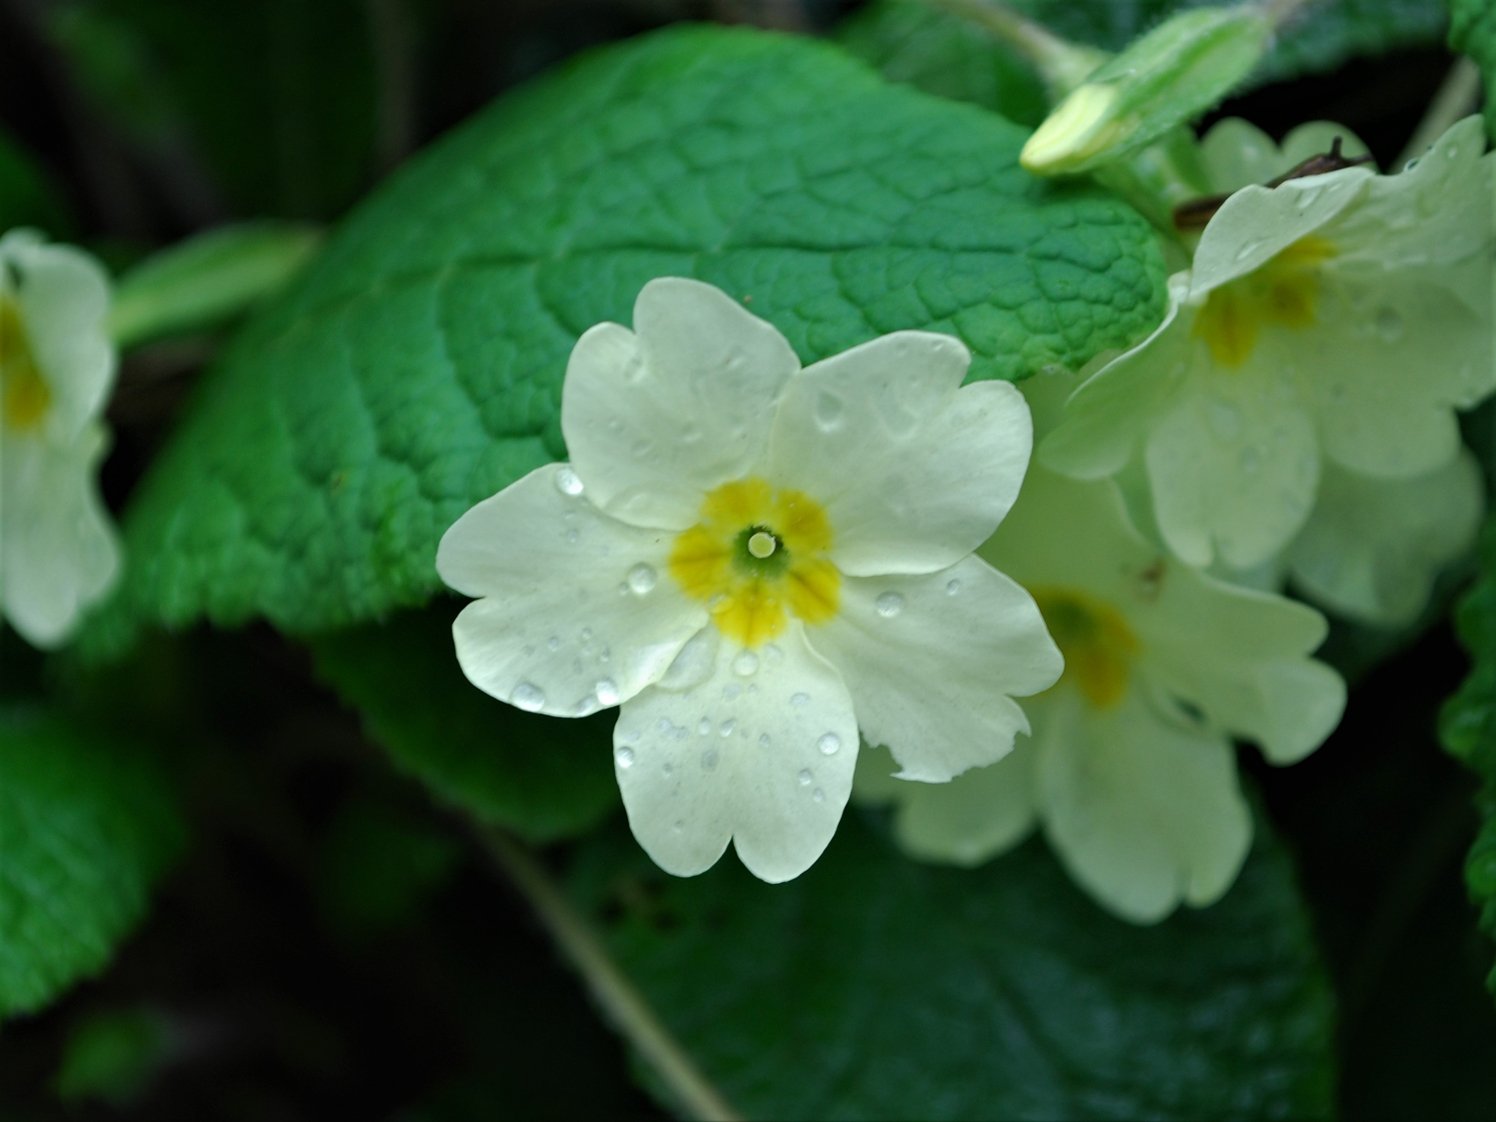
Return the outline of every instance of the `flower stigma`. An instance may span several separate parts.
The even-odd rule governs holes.
[[[1221,367],[1234,371],[1245,364],[1256,347],[1260,330],[1265,324],[1299,331],[1316,324],[1315,306],[1319,292],[1319,265],[1337,255],[1335,246],[1323,237],[1311,234],[1291,244],[1254,271],[1211,291],[1194,325],[1194,333],[1205,340],[1213,358]]]
[[[1030,590],[1049,629],[1066,662],[1060,682],[1071,681],[1095,709],[1106,709],[1115,706],[1126,694],[1131,663],[1139,648],[1137,638],[1121,614],[1115,608],[1088,594],[1072,588],[1037,587]]]
[[[823,507],[801,491],[774,487],[759,477],[748,477],[715,487],[703,500],[697,524],[678,535],[669,557],[669,572],[687,595],[706,603],[720,632],[750,649],[781,634],[792,615],[808,624],[824,623],[835,615],[839,600],[840,576],[826,556],[832,544],[831,528]]]

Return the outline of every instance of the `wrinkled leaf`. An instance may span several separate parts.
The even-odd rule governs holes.
[[[0,709],[0,1020],[41,1008],[71,984],[100,970],[145,911],[149,887],[180,850],[185,833],[166,780],[136,748],[98,731],[76,728],[56,717],[13,707]]]
[[[341,228],[302,282],[243,332],[143,485],[126,519],[127,568],[116,616],[180,626],[204,616],[228,625],[258,614],[297,632],[341,626],[424,602],[439,585],[432,562],[440,534],[467,508],[563,450],[556,411],[567,356],[578,335],[600,320],[628,321],[637,291],[655,275],[691,274],[723,287],[774,323],[809,361],[896,329],[927,328],[960,334],[975,351],[973,377],[1018,379],[1052,363],[1075,368],[1096,351],[1135,339],[1159,317],[1163,265],[1146,225],[1123,204],[1096,190],[1040,184],[1015,167],[1022,131],[979,111],[888,85],[832,47],[782,36],[688,26],[608,48],[507,98],[408,167]]]
[[[1149,928],[1129,926],[1101,912],[1074,889],[1039,841],[972,872],[910,862],[852,816],[814,869],[787,885],[759,884],[731,859],[697,879],[669,879],[611,837],[589,842],[573,878],[575,893],[606,927],[611,949],[710,1082],[744,1116],[764,1119],[967,1118],[1301,1118],[1329,1116],[1332,1078],[1330,1000],[1286,857],[1273,841],[1262,839],[1238,883],[1220,904]]]

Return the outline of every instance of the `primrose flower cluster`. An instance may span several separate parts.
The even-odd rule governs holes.
[[[1328,125],[1299,130],[1280,148],[1238,121],[1216,126],[1199,150],[1221,200],[1193,245],[1193,265],[1170,278],[1168,312],[1153,334],[1090,374],[962,386],[969,356],[958,340],[916,331],[882,337],[804,369],[783,337],[725,293],[688,279],[655,279],[638,296],[632,329],[604,323],[578,341],[563,385],[562,426],[572,460],[541,468],[466,513],[443,537],[436,564],[448,585],[475,598],[453,627],[464,672],[486,692],[524,708],[567,717],[618,705],[615,771],[635,836],[663,869],[688,876],[712,866],[731,840],[748,869],[771,882],[799,875],[828,845],[850,793],[894,804],[895,837],[915,856],[967,865],[993,858],[1039,826],[1076,881],[1115,914],[1143,923],[1220,898],[1250,849],[1251,818],[1237,778],[1232,739],[1254,741],[1274,764],[1311,753],[1340,720],[1345,683],[1313,654],[1328,629],[1320,613],[1272,591],[1286,580],[1338,612],[1379,624],[1405,623],[1423,607],[1438,571],[1467,548],[1482,506],[1478,471],[1460,444],[1455,416],[1496,389],[1492,352],[1492,162],[1474,120],[1455,125],[1418,163],[1386,177],[1360,164],[1355,138]],[[1330,152],[1331,171],[1281,178],[1300,159]]]

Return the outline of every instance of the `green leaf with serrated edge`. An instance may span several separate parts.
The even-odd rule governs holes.
[[[1472,672],[1441,714],[1440,733],[1446,748],[1475,772],[1482,781],[1476,800],[1482,824],[1466,863],[1466,883],[1479,912],[1480,927],[1496,940],[1496,520],[1490,521],[1483,532],[1481,544],[1481,577],[1456,611],[1457,631],[1474,661]],[[1496,966],[1488,977],[1488,986],[1496,995]]]
[[[1029,65],[988,33],[924,0],[876,0],[839,27],[838,36],[851,52],[867,60],[892,80],[907,82],[927,92],[996,109],[1017,120],[1036,126],[1046,111],[1041,84]],[[1267,60],[1244,85],[1243,89],[1304,74],[1327,72],[1354,57],[1378,55],[1392,49],[1437,43],[1448,23],[1444,0],[1321,0],[1293,18],[1276,39]],[[1103,3],[1075,3],[1071,0],[1008,0],[1006,6],[1025,13],[1053,32],[1072,41],[1117,52],[1173,11],[1208,5],[1209,0],[1183,4],[1170,0],[1125,0]]]
[[[924,866],[906,858],[850,814],[824,857],[800,879],[784,885],[761,885],[730,860],[697,879],[671,879],[607,836],[585,842],[571,878],[574,894],[602,926],[615,956],[704,1074],[742,1116],[754,1118],[1304,1118],[1329,1116],[1332,1082],[1330,998],[1285,854],[1265,835],[1234,889],[1215,907],[1182,913],[1157,927],[1133,927],[1105,915],[1077,891],[1038,840],[974,871]]]
[[[34,709],[0,707],[0,1020],[41,1008],[68,986],[99,971],[145,912],[149,887],[180,850],[185,833],[166,779],[139,750],[100,731],[83,729]]]
[[[450,627],[457,603],[444,601],[423,612],[402,613],[383,625],[359,627],[318,637],[309,641],[318,673],[364,717],[370,737],[386,749],[398,768],[421,779],[443,799],[465,809],[481,821],[506,827],[536,841],[547,841],[590,828],[619,805],[611,758],[611,729],[617,714],[609,711],[584,720],[565,720],[528,713],[498,702],[474,688],[462,674],[453,652]]]
[[[1480,68],[1486,92],[1486,104],[1485,117],[1488,133],[1496,138],[1496,6],[1488,0],[1452,0],[1451,7],[1450,47],[1471,57]]]
[[[778,327],[808,362],[897,329],[926,328],[958,334],[974,349],[973,378],[1020,378],[1050,364],[1076,368],[1095,351],[1135,340],[1161,315],[1163,261],[1138,215],[1102,191],[1038,183],[1015,166],[1023,131],[992,115],[892,86],[826,44],[739,29],[679,28],[603,50],[505,99],[402,172],[336,234],[300,284],[241,333],[142,488],[126,519],[125,617],[181,626],[202,616],[232,624],[261,613],[282,628],[304,632],[344,625],[424,602],[439,585],[433,563],[439,535],[467,508],[543,462],[563,456],[557,405],[567,357],[579,334],[602,320],[629,322],[636,293],[652,276],[690,274],[724,288]]]

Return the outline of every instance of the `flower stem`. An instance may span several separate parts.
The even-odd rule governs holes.
[[[666,1084],[687,1116],[707,1122],[739,1122],[740,1117],[701,1072],[645,999],[608,953],[594,930],[572,905],[539,862],[527,850],[505,834],[491,830],[480,830],[477,835],[489,856],[526,899],[558,945],[586,981],[598,1003],[619,1032],[628,1039]]]
[[[1476,111],[1482,76],[1473,60],[1461,56],[1452,66],[1395,164],[1389,171],[1398,171],[1410,160],[1421,156],[1453,123]]]
[[[994,0],[923,0],[927,4],[984,29],[1030,62],[1044,79],[1047,91],[1052,101],[1057,101],[1084,79],[1106,56],[1092,49],[1072,44],[1020,13]]]

